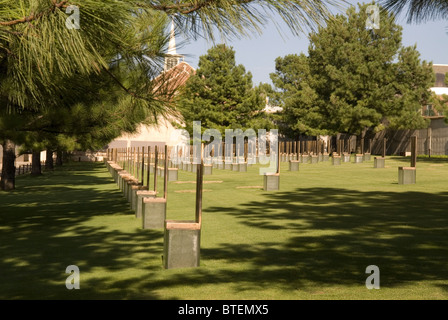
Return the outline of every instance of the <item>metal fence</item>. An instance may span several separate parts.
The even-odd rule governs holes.
[[[376,133],[368,132],[364,140],[364,152],[371,151],[372,154],[381,155],[383,150],[383,140],[386,139],[386,155],[404,155],[411,150],[411,136],[417,136],[417,154],[422,155],[448,155],[448,126],[442,117],[432,118],[429,127],[425,129],[413,130],[409,129],[405,130],[386,130]],[[343,152],[360,152],[361,145],[356,136],[345,134],[338,134],[337,136],[327,137],[324,140],[327,145],[329,137],[331,150],[325,149],[330,153],[337,150],[339,140],[343,140]],[[299,139],[307,144],[308,141],[315,141],[318,137],[313,137],[301,136]],[[284,138],[280,140],[284,142],[292,140]]]

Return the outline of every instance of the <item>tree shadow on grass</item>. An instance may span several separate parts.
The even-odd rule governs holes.
[[[136,266],[149,273],[161,269],[160,264],[149,263],[152,257],[160,257],[162,253],[160,243],[163,236],[162,231],[142,230],[132,224],[134,212],[129,209],[129,205],[107,175],[94,175],[106,171],[99,164],[73,167],[36,178],[25,177],[18,180],[18,188],[13,192],[0,194],[0,299],[125,299],[130,292],[122,291],[114,285],[116,279],[111,274]],[[68,276],[65,272],[68,265],[78,265],[81,273],[81,290],[66,290],[65,281]],[[123,221],[129,224],[128,229],[122,229],[120,225],[106,225],[110,223],[119,223]],[[156,298],[151,292],[147,292],[145,298]],[[90,278],[82,277],[88,274]]]
[[[298,288],[309,282],[322,285],[350,285],[363,284],[366,278],[365,270],[368,265],[377,265],[381,272],[381,284],[386,287],[395,287],[414,281],[437,280],[448,281],[448,270],[445,265],[448,254],[448,216],[446,208],[448,203],[448,192],[436,194],[417,192],[398,193],[386,192],[365,192],[332,188],[310,188],[298,189],[293,192],[279,192],[266,194],[266,201],[252,201],[236,208],[222,207],[207,208],[206,212],[232,215],[242,223],[261,230],[274,230],[280,234],[287,232],[289,236],[286,242],[278,242],[274,239],[243,248],[239,244],[223,243],[221,247],[203,250],[203,258],[233,261],[250,261],[253,268],[240,276],[234,275],[236,281],[259,281],[274,284],[278,281],[284,282],[284,287],[291,289]]]
[[[266,232],[266,239],[250,241],[244,244],[228,241],[212,247],[201,248],[201,261],[203,267],[172,272],[169,276],[147,284],[140,279],[142,289],[168,289],[183,286],[191,287],[192,294],[209,285],[225,286],[227,294],[234,291],[236,296],[242,298],[272,289],[284,292],[284,296],[293,298],[296,291],[313,293],[319,288],[324,289],[331,286],[344,287],[338,297],[342,299],[350,292],[350,288],[365,288],[365,281],[368,276],[365,272],[367,265],[377,265],[380,269],[382,288],[397,288],[409,285],[419,286],[423,281],[432,281],[432,285],[447,291],[448,272],[445,259],[448,255],[448,219],[445,208],[448,201],[448,192],[433,194],[418,192],[401,193],[381,192],[365,192],[332,188],[309,188],[287,192],[265,193],[266,201],[250,201],[237,207],[204,207],[204,215],[231,215],[241,223],[253,229],[253,233],[246,234],[249,239],[253,234]],[[271,235],[278,232],[278,238]],[[408,298],[406,292],[401,298]]]

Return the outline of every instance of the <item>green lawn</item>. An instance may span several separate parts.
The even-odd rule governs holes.
[[[409,159],[388,157],[385,169],[374,169],[372,161],[359,164],[349,163],[333,166],[328,162],[313,164],[300,164],[300,172],[288,172],[288,163],[281,163],[281,190],[273,192],[262,191],[263,177],[258,174],[258,166],[251,166],[246,174],[214,169],[213,175],[205,177],[203,199],[203,227],[201,237],[201,264],[199,268],[165,270],[162,266],[163,230],[144,230],[102,163],[73,163],[37,178],[22,176],[17,179],[17,190],[11,193],[0,193],[0,299],[448,299],[448,160],[419,159],[416,185],[398,185],[398,166],[408,166]],[[195,184],[169,182],[167,219],[194,219]],[[67,265],[78,265],[81,274],[80,290],[68,290],[65,285]],[[376,264],[380,269],[381,289],[367,290],[365,268]],[[195,180],[195,174],[180,171],[180,180],[186,182]]]

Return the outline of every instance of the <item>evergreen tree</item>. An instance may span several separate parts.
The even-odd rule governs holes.
[[[28,122],[15,129],[22,134],[21,144],[23,149],[39,151],[47,149],[54,150],[62,150],[66,152],[77,150],[96,150],[100,149],[117,136],[124,132],[131,133],[135,132],[139,123],[151,121],[144,107],[132,102],[132,97],[123,92],[115,82],[105,75],[92,75],[88,77],[79,76],[71,78],[72,87],[64,91],[57,105],[47,104],[45,108],[38,111],[28,111]],[[74,95],[78,91],[83,92],[83,95]],[[40,174],[40,170],[36,169],[34,175]]]
[[[278,89],[275,99],[276,103],[283,106],[283,121],[286,125],[280,128],[282,133],[291,137],[301,133],[306,133],[310,135],[324,134],[326,132],[320,126],[323,116],[319,111],[317,103],[317,95],[312,88],[313,79],[311,76],[308,57],[303,54],[298,55],[291,54],[284,57],[277,57],[275,65],[276,72],[271,74],[271,79],[274,85]]]
[[[285,120],[295,131],[309,135],[343,133],[361,135],[369,128],[378,131],[388,128],[396,129],[425,127],[426,123],[420,113],[421,106],[430,96],[429,89],[434,79],[431,63],[421,62],[416,47],[401,47],[401,27],[395,24],[393,16],[382,11],[380,29],[366,29],[367,11],[367,4],[359,5],[359,12],[353,7],[349,8],[346,15],[338,15],[317,32],[310,34],[309,56],[290,56],[278,60],[276,73],[271,77],[278,88],[282,90],[282,101],[285,108]]]
[[[167,39],[164,29],[168,20],[164,13],[143,10],[136,7],[132,2],[120,1],[49,1],[45,0],[27,1],[18,1],[2,0],[0,14],[0,116],[5,116],[4,121],[0,121],[0,141],[3,146],[4,157],[0,187],[5,190],[14,189],[14,158],[15,144],[21,144],[23,131],[30,131],[28,117],[50,107],[57,106],[66,89],[72,87],[71,79],[75,76],[86,77],[97,74],[107,75],[130,96],[148,109],[148,114],[158,114],[166,110],[161,106],[163,99],[157,99],[151,86],[151,72],[156,73],[157,60],[162,58]],[[81,30],[67,28],[66,23],[68,16],[65,11],[69,5],[76,5],[80,10]],[[133,77],[120,78],[121,69],[131,69]],[[82,90],[73,95],[83,95]]]
[[[196,74],[190,77],[182,91],[179,101],[180,108],[187,130],[192,132],[192,121],[201,121],[203,130],[208,129],[217,129],[223,134],[225,129],[250,128],[255,128],[257,118],[261,118],[262,111],[266,103],[260,91],[253,88],[251,73],[246,71],[243,65],[237,65],[235,61],[235,51],[230,47],[222,44],[209,49],[206,55],[200,57]]]

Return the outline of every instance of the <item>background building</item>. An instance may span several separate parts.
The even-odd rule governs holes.
[[[175,128],[172,124],[181,122],[178,118],[172,117],[167,118],[159,117],[157,125],[150,126],[144,125],[140,125],[136,134],[124,134],[111,142],[108,146],[110,148],[122,148],[150,146],[153,148],[156,145],[162,148],[165,144],[170,145],[174,145],[179,142],[175,139],[173,140]],[[174,23],[172,23],[168,50],[165,58],[164,71],[159,76],[154,79],[155,82],[162,81],[171,89],[178,88],[184,85],[191,75],[195,74],[196,70],[184,60],[184,56],[177,53],[175,35]]]

